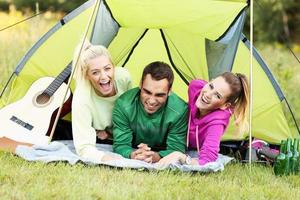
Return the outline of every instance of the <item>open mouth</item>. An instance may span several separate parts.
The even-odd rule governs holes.
[[[209,100],[208,102],[207,97],[206,99],[204,95],[202,95],[201,100],[201,102],[205,104],[209,104]]]
[[[157,106],[155,105],[149,105],[147,102],[146,104],[147,110],[152,111],[154,111],[155,110]]]
[[[100,82],[100,84],[99,84],[102,89],[106,91],[107,90],[111,89],[111,82],[109,81],[105,81],[107,82]]]

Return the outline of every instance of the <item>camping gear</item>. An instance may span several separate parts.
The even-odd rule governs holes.
[[[298,174],[299,170],[299,139],[295,138],[293,144],[293,155],[291,159],[291,173],[294,174]]]
[[[287,139],[286,150],[285,165],[285,175],[289,175],[290,174],[292,170],[291,169],[291,161],[293,154],[291,149],[292,147],[292,139],[290,138]]]
[[[274,169],[275,175],[283,175],[298,174],[299,170],[299,139],[295,137],[294,141],[290,138],[286,139],[288,140],[282,140],[281,142],[280,149],[280,153],[276,158]]]
[[[286,158],[286,154],[285,156],[286,148],[286,142],[287,141],[283,140],[282,139],[280,147],[280,152],[279,154],[276,158],[274,166],[274,171],[275,175],[284,175],[285,173],[285,168],[286,162],[285,164]]]
[[[268,146],[263,146],[263,147],[257,150],[258,157],[261,159],[264,158],[269,160],[269,162],[274,162],[279,153],[278,150],[273,149]]]
[[[245,73],[249,78],[249,65],[250,61],[249,50],[250,43],[242,33],[249,0],[214,1],[210,0],[194,0],[183,3],[179,0],[144,1],[136,0],[90,0],[85,3],[63,18],[36,43],[24,56],[16,67],[0,97],[0,108],[21,99],[35,80],[44,76],[55,76],[70,63],[73,57],[73,53],[76,46],[81,41],[90,18],[92,15],[92,24],[89,29],[88,38],[93,45],[100,44],[106,46],[112,55],[113,61],[117,66],[127,67],[133,80],[133,85],[138,86],[143,68],[149,63],[156,60],[163,61],[171,65],[175,73],[175,81],[172,90],[184,99],[187,100],[187,85],[193,79],[199,78],[209,80],[226,71]],[[258,138],[273,144],[279,144],[283,139],[299,137],[297,132],[291,132],[281,106],[287,102],[277,82],[256,49],[253,49],[253,98],[252,137]],[[237,136],[232,122],[222,138],[223,141],[246,140],[250,134],[246,132],[242,135]],[[74,83],[70,89],[74,90]]]
[[[279,155],[279,151],[272,146],[272,147],[265,141],[257,139],[253,139],[251,147],[251,149],[250,150],[250,146],[248,142],[245,142],[243,146],[241,146],[240,151],[246,151],[244,160],[241,161],[245,162],[249,162],[250,160],[253,162],[258,162],[265,163],[271,165],[275,162],[276,157]],[[250,151],[252,151],[251,154],[251,159],[249,159],[250,153]]]

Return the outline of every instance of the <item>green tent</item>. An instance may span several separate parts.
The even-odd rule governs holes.
[[[180,0],[90,0],[62,19],[35,44],[22,59],[17,66],[0,98],[0,108],[23,97],[32,83],[40,77],[49,76],[56,77],[72,60],[73,53],[76,46],[82,39],[85,34],[89,21],[91,21],[88,37],[93,44],[101,44],[108,47],[113,57],[114,63],[118,66],[126,67],[130,72],[135,86],[137,86],[144,66],[152,61],[159,60],[170,64],[176,73],[173,91],[180,95],[183,99],[187,100],[187,84],[193,79],[199,78],[208,80],[225,71],[241,72],[249,76],[250,55],[249,50],[249,42],[242,33],[246,12],[248,5],[246,0],[192,0],[184,2]],[[253,112],[252,129],[253,137],[275,144],[288,137],[299,137],[298,133],[291,132],[283,112],[282,107],[285,98],[278,84],[257,51],[254,48],[253,81]],[[231,125],[223,137],[223,141],[232,140],[241,140],[247,138],[248,132],[241,136],[236,136],[233,125]]]

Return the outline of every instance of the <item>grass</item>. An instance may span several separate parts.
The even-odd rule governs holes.
[[[227,165],[224,172],[212,174],[186,173],[174,171],[149,172],[126,169],[122,170],[98,166],[86,166],[79,164],[73,166],[63,163],[42,164],[38,162],[30,163],[8,153],[0,152],[0,159],[1,166],[0,175],[0,193],[1,199],[228,199],[299,199],[300,195],[300,181],[299,176],[277,177],[273,175],[272,168],[260,165],[253,165],[250,172],[249,166],[236,163]]]
[[[277,177],[273,174],[273,170],[270,166],[252,165],[251,170],[249,166],[236,163],[227,165],[224,172],[214,173],[215,174],[184,173],[176,171],[148,172],[127,169],[121,170],[98,166],[91,167],[79,164],[72,166],[62,163],[45,164],[36,162],[31,163],[8,153],[0,152],[0,199],[300,199],[300,181],[299,176]],[[56,18],[53,14],[49,13],[40,17],[7,30],[0,32],[0,90],[17,63],[27,50],[54,24]],[[300,109],[300,93],[295,91],[300,83],[299,65],[289,53],[280,46],[267,46],[260,44],[258,48],[263,57],[270,66],[295,111]],[[0,13],[0,29],[24,18],[18,11],[8,14]],[[299,57],[299,52],[296,47],[295,51]]]

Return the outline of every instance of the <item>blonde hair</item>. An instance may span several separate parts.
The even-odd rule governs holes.
[[[245,75],[238,73],[235,74],[230,72],[226,72],[221,75],[229,85],[231,90],[231,94],[228,98],[227,102],[229,102],[232,106],[234,108],[234,112],[235,124],[238,128],[238,133],[240,134],[244,132],[248,131],[248,123],[247,119],[249,107],[249,86],[247,78]]]
[[[108,58],[114,67],[111,56],[107,48],[101,45],[92,45],[89,41],[85,40],[83,44],[82,43],[78,44],[76,48],[74,53],[72,67],[74,71],[75,68],[74,75],[74,79],[78,82],[82,81],[86,81],[86,79],[88,68],[89,61],[95,58],[100,56],[104,56]],[[75,64],[77,64],[76,68]]]

